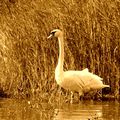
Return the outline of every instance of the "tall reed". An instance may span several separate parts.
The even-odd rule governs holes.
[[[47,40],[47,35],[48,37],[50,31],[55,28],[59,28],[64,31],[65,41],[65,69],[78,69],[80,70],[87,67],[93,72],[104,78],[104,83],[110,85],[110,94],[114,95],[117,99],[119,98],[120,72],[120,46],[120,2],[117,0],[77,0],[63,0],[59,1],[55,0],[21,0],[23,1],[17,0],[18,1],[13,0],[9,1],[10,0],[1,0],[0,3],[1,6],[0,11],[1,20],[0,18],[0,85],[0,89],[6,92],[12,96],[20,97],[24,98],[32,96],[32,97],[39,96],[40,99],[43,99],[50,94],[57,90],[57,86],[54,77],[54,72],[58,57],[58,42],[55,40]]]

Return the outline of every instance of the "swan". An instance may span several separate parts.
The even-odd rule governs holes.
[[[55,70],[55,79],[58,85],[67,90],[71,91],[71,100],[72,98],[73,92],[78,92],[80,96],[84,95],[84,93],[86,93],[92,90],[97,90],[107,87],[109,87],[109,85],[107,85],[103,84],[102,80],[103,80],[102,78],[90,72],[89,72],[88,68],[86,68],[80,71],[74,70],[65,71],[63,70],[64,58],[64,46],[63,33],[62,31],[58,29],[55,29],[51,31],[49,37],[48,35],[48,39],[53,38],[51,37],[56,37],[58,39],[59,43],[59,55],[58,62],[57,66]],[[72,100],[71,101],[72,103]]]

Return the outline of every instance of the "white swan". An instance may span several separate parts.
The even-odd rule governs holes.
[[[72,70],[66,71],[63,70],[64,58],[64,46],[63,33],[62,31],[58,29],[53,29],[55,30],[51,31],[50,36],[49,35],[48,39],[52,37],[57,37],[59,42],[59,55],[58,64],[55,70],[55,77],[57,84],[64,88],[65,89],[70,90],[72,92],[76,91],[77,93],[78,91],[80,96],[87,92],[91,91],[92,90],[96,90],[101,89],[105,87],[109,87],[109,85],[104,85],[102,82],[102,78],[94,74],[89,72],[87,68],[81,71],[76,71]]]

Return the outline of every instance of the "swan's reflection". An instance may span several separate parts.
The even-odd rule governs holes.
[[[85,102],[80,104],[75,104],[67,105],[69,104],[64,105],[60,108],[59,109],[55,109],[54,116],[54,120],[105,120],[103,119],[108,120],[118,120],[120,119],[119,112],[119,106],[114,105],[114,102],[112,105],[111,102],[93,102],[95,103],[89,102]],[[117,109],[114,109],[114,112],[112,106],[113,106]],[[112,109],[112,114],[111,112]]]

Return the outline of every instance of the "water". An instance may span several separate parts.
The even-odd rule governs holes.
[[[86,101],[84,102],[83,102],[79,104],[68,105],[64,105],[64,107],[60,109],[57,109],[55,110],[59,112],[55,114],[57,115],[55,117],[54,115],[54,120],[120,120],[120,107],[118,102],[94,102]]]
[[[73,104],[65,103],[56,107],[56,106],[45,103],[34,103],[26,101],[21,101],[10,99],[0,99],[0,120],[120,120],[120,106],[119,102],[113,102],[115,101],[107,102],[98,102],[84,101],[78,104]]]

